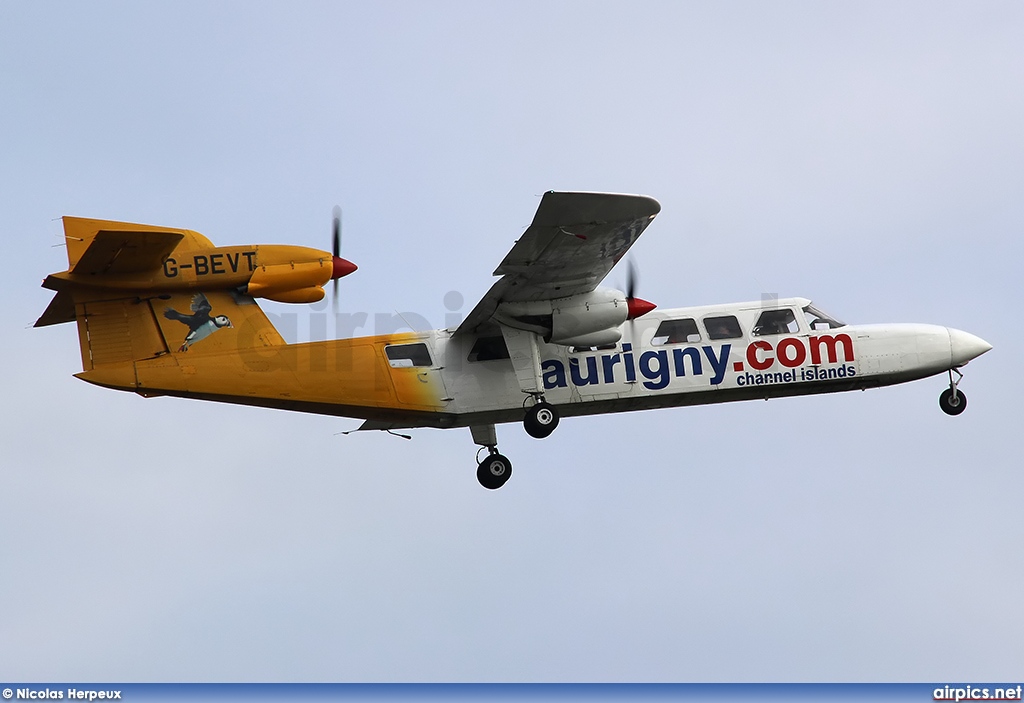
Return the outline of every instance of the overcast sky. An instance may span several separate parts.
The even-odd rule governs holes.
[[[243,681],[937,681],[1018,679],[1024,659],[1024,474],[1020,457],[1024,152],[1024,6],[1014,2],[603,3],[547,2],[0,3],[0,217],[4,408],[0,432],[0,680]],[[52,296],[39,282],[67,265],[59,216],[74,215],[191,228],[220,244],[289,243],[329,248],[331,207],[344,207],[343,255],[360,266],[341,286],[343,311],[390,315],[399,310],[445,327],[445,294],[460,292],[465,315],[492,283],[491,273],[532,218],[542,192],[552,189],[645,193],[664,208],[632,252],[641,272],[640,294],[664,308],[800,294],[848,322],[928,322],[970,330],[995,346],[964,370],[968,412],[952,419],[937,408],[944,377],[868,392],[568,419],[544,442],[529,438],[518,424],[497,428],[516,475],[500,492],[479,487],[469,430],[418,430],[411,442],[374,432],[341,437],[359,421],[113,392],[75,380],[81,365],[74,325],[30,329]],[[267,306],[292,340],[321,337],[322,306]]]

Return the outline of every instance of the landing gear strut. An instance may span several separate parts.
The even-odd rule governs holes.
[[[967,397],[963,392],[958,390],[958,384],[962,380],[963,375],[958,368],[949,369],[950,387],[940,394],[939,401],[940,408],[947,414],[953,416],[961,414],[967,408]],[[954,382],[953,375],[954,371],[958,377]]]
[[[551,434],[557,426],[560,418],[556,409],[545,401],[543,396],[537,396],[535,404],[527,409],[523,422],[526,432],[532,437],[539,439],[545,438]]]

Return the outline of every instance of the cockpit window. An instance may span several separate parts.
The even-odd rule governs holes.
[[[652,339],[652,345],[658,345],[688,343],[697,343],[702,340],[695,320],[691,318],[682,318],[684,319],[666,320],[661,322]]]
[[[824,313],[810,305],[803,308],[803,312],[808,326],[811,330],[830,329],[834,329],[846,326],[844,323]]]
[[[793,310],[788,308],[765,310],[759,317],[753,330],[753,335],[758,336],[782,334],[795,334],[800,330]]]
[[[704,325],[710,339],[715,340],[738,338],[743,336],[742,330],[735,316],[730,315],[726,316],[721,316],[704,318]]]
[[[385,353],[391,366],[395,368],[422,367],[429,367],[432,365],[430,355],[426,345],[422,343],[415,344],[393,345],[385,347]]]

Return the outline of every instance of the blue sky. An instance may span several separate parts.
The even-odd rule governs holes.
[[[1000,679],[1020,673],[1024,521],[1018,427],[1024,159],[1024,10],[1016,3],[367,3],[11,3],[0,6],[0,231],[8,262],[2,280],[6,411],[0,429],[0,679],[163,681],[868,681]],[[951,419],[936,407],[943,378],[861,393],[571,419],[541,443],[511,424],[497,430],[516,477],[494,494],[478,487],[469,431],[417,431],[412,442],[374,433],[340,436],[357,421],[109,392],[71,378],[81,368],[73,325],[30,329],[50,298],[38,282],[66,265],[59,216],[95,217],[194,228],[218,243],[289,243],[328,247],[331,207],[344,207],[343,254],[361,267],[340,286],[345,312],[411,313],[444,327],[447,292],[460,292],[465,314],[492,283],[490,274],[532,218],[542,192],[553,189],[648,193],[664,210],[634,249],[643,297],[668,307],[801,294],[849,322],[928,322],[970,330],[995,348],[965,369],[969,411]],[[296,339],[316,337],[322,308],[269,306]]]

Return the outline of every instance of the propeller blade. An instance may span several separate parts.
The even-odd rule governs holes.
[[[335,206],[333,210],[332,233],[332,255],[333,259],[332,264],[332,301],[336,308],[338,297],[338,279],[351,273],[357,270],[357,266],[351,262],[340,257],[341,239],[341,218],[342,212],[339,206]]]
[[[333,210],[332,233],[332,254],[335,258],[340,257],[341,231],[341,211],[340,207],[336,205]],[[332,308],[336,308],[338,301],[338,278],[333,278],[332,283]]]
[[[627,319],[629,322],[629,334],[631,342],[636,344],[635,325],[636,312],[634,308],[638,274],[634,260],[631,257],[627,262],[627,282],[626,289]]]
[[[339,206],[335,206],[333,210],[332,245],[332,255],[335,257],[340,257],[341,231],[341,210]]]
[[[634,322],[636,318],[640,317],[656,308],[656,305],[648,301],[642,299],[636,296],[639,280],[639,270],[631,258],[628,262],[627,275],[626,297],[627,311],[627,318],[630,322],[630,336],[634,337]]]

